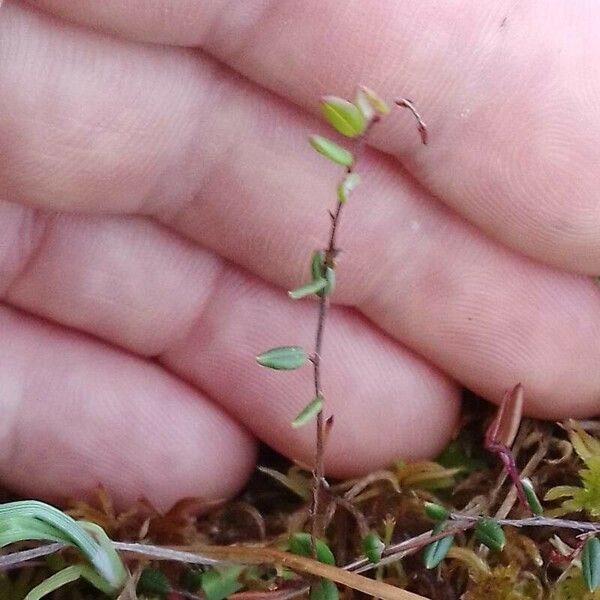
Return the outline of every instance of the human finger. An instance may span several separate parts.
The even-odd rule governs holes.
[[[600,179],[596,164],[600,139],[600,81],[595,67],[600,56],[600,44],[593,25],[599,18],[599,6],[592,2],[530,2],[465,0],[455,3],[383,0],[372,2],[328,0],[307,5],[293,1],[228,3],[166,0],[150,8],[144,3],[42,1],[43,6],[64,17],[138,39],[198,46],[254,81],[307,109],[316,110],[315,98],[324,93],[352,94],[355,83],[369,84],[386,97],[405,95],[416,100],[430,127],[431,144],[421,149],[409,115],[394,115],[374,138],[375,146],[397,157],[427,189],[496,239],[553,266],[590,274],[600,273],[600,206],[596,200]]]
[[[17,169],[11,169],[7,176],[13,196],[42,203],[91,210],[146,210],[170,226],[242,266],[282,286],[295,286],[305,275],[307,256],[326,234],[323,215],[334,175],[306,151],[303,139],[315,122],[207,59],[174,48],[156,58],[152,49],[63,28],[58,34],[53,23],[33,14],[16,13],[11,31],[19,33],[21,56],[29,57],[27,30],[46,51],[40,60],[25,62],[17,71],[31,98],[45,99],[48,66],[83,47],[94,61],[75,61],[81,70],[70,70],[53,98],[61,107],[57,126],[39,128],[43,141],[34,153],[28,136],[13,137],[24,142],[5,145],[8,158],[22,165],[36,165],[16,181]],[[507,387],[520,380],[527,391],[529,412],[540,415],[584,414],[594,409],[600,383],[594,375],[597,358],[598,296],[592,281],[548,269],[499,247],[417,188],[392,162],[373,152],[364,161],[372,179],[363,188],[365,203],[358,196],[345,216],[337,302],[356,306],[391,334],[467,386],[497,402]],[[97,122],[108,122],[113,114],[129,115],[99,149],[115,164],[123,163],[144,182],[111,177],[104,162],[95,160],[95,144],[77,153],[81,128],[92,138]],[[149,110],[130,101],[139,87],[152,88],[158,82],[167,82],[161,119],[156,119],[157,103]],[[73,124],[65,107],[72,107],[71,89],[95,108],[90,118]],[[61,154],[47,151],[67,143],[75,149],[72,157],[48,168],[31,157],[44,152],[60,160]],[[107,79],[96,78],[90,87],[81,74],[89,71],[96,60]],[[117,64],[122,83],[116,93],[105,84]],[[42,115],[41,107],[13,96],[12,104]],[[93,99],[104,87],[112,91]],[[6,83],[16,82],[9,70]],[[124,146],[120,131],[128,131]],[[10,31],[3,38],[10,48]],[[6,84],[8,91],[22,88]],[[107,209],[105,198],[115,203]]]
[[[3,382],[0,399],[3,417],[0,432],[0,480],[3,485],[21,493],[60,502],[72,497],[90,497],[101,483],[121,508],[143,497],[160,510],[166,510],[180,497],[197,496],[208,502],[225,498],[235,493],[245,481],[254,464],[255,451],[254,442],[247,432],[202,394],[155,364],[87,337],[2,306],[0,310],[0,324],[3,334],[0,344],[0,374]]]
[[[190,382],[262,440],[288,456],[311,463],[314,443],[311,427],[293,431],[290,422],[313,395],[311,375],[307,368],[289,374],[273,373],[258,366],[253,357],[271,346],[300,344],[310,354],[316,327],[316,306],[310,302],[292,303],[281,291],[144,218],[54,216],[35,226],[31,209],[0,204],[0,230],[9,247],[19,235],[22,251],[6,256],[3,265],[5,284],[0,296],[13,305],[61,325],[79,329],[142,356],[154,357],[184,380]],[[329,473],[353,475],[386,465],[397,456],[433,456],[447,440],[457,417],[458,387],[436,369],[376,329],[352,310],[333,308],[327,324],[323,361],[327,414],[335,414],[336,424],[328,449]]]

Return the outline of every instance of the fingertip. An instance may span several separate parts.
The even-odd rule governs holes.
[[[169,374],[153,362],[141,359],[81,335],[63,330],[14,311],[0,308],[0,326],[4,334],[0,345],[0,404],[4,415],[0,437],[0,479],[5,486],[23,495],[57,501],[73,498],[91,498],[100,483],[112,497],[117,507],[125,508],[143,497],[162,512],[184,497],[197,497],[208,502],[232,497],[246,481],[254,465],[256,448],[253,438],[246,430],[197,390]]]
[[[404,388],[399,394],[383,388],[381,396],[362,406],[338,407],[326,453],[326,471],[331,477],[346,478],[364,475],[375,470],[388,468],[395,460],[414,461],[424,459],[434,459],[448,442],[456,429],[460,411],[460,389],[452,382],[428,367],[422,379],[411,382],[404,382]],[[302,439],[298,457],[310,465],[314,459],[314,432],[306,432],[310,434]]]

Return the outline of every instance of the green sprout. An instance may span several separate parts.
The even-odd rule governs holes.
[[[66,584],[83,578],[107,595],[117,595],[124,587],[128,574],[111,541],[102,528],[93,523],[82,521],[78,522],[54,507],[39,501],[28,500],[0,504],[0,548],[16,542],[31,540],[39,540],[64,543],[77,548],[89,564],[72,565],[52,575],[29,592],[24,600],[38,600]]]

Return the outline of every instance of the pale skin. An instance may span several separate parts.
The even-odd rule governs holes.
[[[461,385],[496,403],[519,381],[524,385],[526,414],[552,419],[597,415],[600,403],[600,291],[590,276],[600,273],[600,45],[595,27],[600,11],[597,2],[357,0],[207,2],[200,0],[43,0],[30,3],[7,2],[0,11],[0,402],[0,482],[22,494],[54,501],[85,494],[102,482],[121,506],[143,495],[162,510],[184,495],[224,499],[238,490],[254,467],[257,438],[295,459],[311,461],[314,429],[292,431],[288,423],[311,398],[311,369],[279,374],[258,368],[253,356],[274,345],[313,344],[316,304],[289,301],[283,291],[306,281],[311,250],[325,243],[339,170],[311,151],[305,140],[309,132],[328,133],[316,113],[321,94],[351,95],[356,84],[367,84],[387,99],[411,97],[430,126],[430,145],[422,146],[409,113],[399,108],[374,130],[359,171],[364,177],[340,223],[338,284],[325,335],[323,371],[327,410],[336,420],[327,451],[327,471],[334,476],[352,476],[386,465],[392,458],[433,456],[447,442],[456,424]]]

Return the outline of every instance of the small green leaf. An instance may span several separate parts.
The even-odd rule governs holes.
[[[364,555],[373,563],[377,563],[381,559],[382,553],[385,548],[385,545],[379,536],[376,532],[371,532],[366,535],[362,541],[362,550]]]
[[[311,586],[310,591],[309,600],[338,600],[339,596],[339,592],[337,586],[332,580],[322,579]]]
[[[245,567],[237,565],[232,565],[222,568],[214,568],[203,573],[201,577],[201,587],[207,600],[223,600],[227,597],[245,587],[238,579]]]
[[[321,101],[321,109],[325,118],[332,127],[341,134],[348,137],[355,137],[359,135],[364,131],[365,125],[365,119],[362,113],[356,105],[344,99],[334,96],[324,96]]]
[[[324,274],[323,272],[324,260],[324,254],[322,250],[318,250],[313,253],[311,260],[311,274],[313,280],[317,280],[323,278]]]
[[[453,543],[454,539],[454,535],[449,535],[433,542],[432,542],[425,547],[423,557],[426,569],[433,569],[444,559]],[[439,522],[433,529],[434,534],[441,532],[445,524],[444,522]]]
[[[335,288],[335,270],[331,267],[326,267],[326,284],[324,288],[322,293],[326,295],[332,294]]]
[[[144,594],[152,597],[157,596],[163,598],[171,589],[169,581],[164,573],[156,569],[146,567],[142,572],[138,581],[137,588],[137,594]]]
[[[593,592],[600,587],[600,539],[593,537],[587,540],[583,547],[581,555],[582,573],[587,587],[590,592]]]
[[[477,522],[474,531],[476,539],[481,543],[493,550],[500,551],[504,548],[505,542],[505,536],[501,526],[500,526],[496,520],[486,517],[480,517]]]
[[[304,425],[311,419],[317,415],[322,409],[323,405],[323,400],[319,397],[315,398],[304,407],[292,422],[291,424],[293,428],[298,428]]]
[[[312,547],[310,534],[304,532],[300,532],[292,535],[289,539],[288,543],[290,551],[294,554],[308,557],[312,556]],[[325,542],[317,538],[315,544],[317,560],[323,563],[333,565],[335,564],[335,559],[333,553]]]
[[[334,142],[324,137],[317,135],[311,135],[309,139],[311,146],[318,152],[336,163],[346,167],[351,167],[353,163],[353,157],[351,153]]]
[[[381,115],[389,113],[390,109],[387,103],[373,90],[365,86],[360,86],[356,95],[356,104],[368,121],[373,117],[375,112]]]
[[[424,502],[424,510],[428,517],[437,521],[445,521],[449,515],[449,511],[442,506],[438,504],[431,502]]]
[[[367,122],[370,122],[376,113],[368,98],[366,94],[363,90],[359,88],[356,94],[355,99],[355,104],[360,111]]]
[[[273,348],[257,356],[256,361],[262,366],[276,370],[293,370],[298,368],[303,365],[306,360],[306,355],[302,347],[294,346],[285,346]]]
[[[318,296],[328,295],[334,292],[335,286],[335,271],[333,267],[325,266],[324,261],[325,261],[324,252],[320,250],[318,250],[313,253],[311,260],[311,275],[316,288],[320,288],[322,280],[325,280],[325,284],[322,288],[315,292]]]
[[[525,496],[527,502],[533,514],[537,515],[541,515],[543,512],[543,508],[536,494],[531,480],[527,478],[523,478],[521,481],[522,486]]]
[[[310,295],[315,294],[319,292],[325,288],[328,284],[327,280],[321,277],[310,282],[302,286],[288,292],[288,296],[293,299],[300,299]]]
[[[259,466],[256,468],[261,472],[271,477],[289,490],[297,495],[306,501],[310,499],[311,483],[310,479],[301,472],[293,468],[289,469],[287,473],[285,474],[273,469],[267,467]]]
[[[361,182],[361,177],[356,173],[350,173],[346,175],[346,176],[338,186],[337,189],[338,200],[340,203],[344,203],[347,201],[350,194]]]
[[[36,540],[61,541],[77,547],[94,568],[83,565],[78,566],[78,573],[103,591],[116,592],[122,588],[127,579],[127,572],[123,563],[103,529],[95,524],[76,520],[52,506],[35,500],[26,500],[0,504],[0,547],[17,541]],[[62,581],[58,572],[52,582]],[[74,576],[72,571],[62,570],[63,576],[69,573]]]

